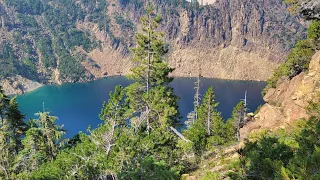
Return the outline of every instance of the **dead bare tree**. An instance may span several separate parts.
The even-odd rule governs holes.
[[[245,91],[245,95],[244,99],[241,99],[241,100],[243,103],[243,108],[239,109],[236,113],[237,113],[236,129],[237,133],[236,131],[236,137],[239,142],[240,140],[240,129],[244,124],[245,117],[247,113],[247,91]]]

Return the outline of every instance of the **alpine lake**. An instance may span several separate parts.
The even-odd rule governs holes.
[[[124,77],[117,76],[115,77],[109,77],[86,83],[82,83],[44,86],[34,91],[26,93],[17,97],[19,108],[23,114],[25,114],[27,119],[36,118],[35,113],[45,110],[50,112],[50,115],[57,116],[58,118],[57,124],[62,125],[66,131],[66,137],[70,138],[80,131],[87,132],[87,127],[95,128],[103,122],[98,117],[101,111],[102,105],[104,101],[108,101],[110,91],[113,91],[116,85],[127,86],[133,82]],[[213,86],[216,97],[216,101],[219,102],[219,106],[217,107],[224,119],[230,119],[233,107],[245,96],[245,91],[247,91],[247,99],[249,112],[254,112],[258,106],[264,103],[261,93],[266,84],[265,82],[247,81],[236,81],[215,79],[203,78],[201,81],[200,92],[202,96],[210,86]],[[187,114],[194,109],[193,104],[195,91],[194,86],[195,78],[176,78],[169,85],[174,88],[174,92],[180,97],[179,104],[179,108],[182,124],[186,120]]]

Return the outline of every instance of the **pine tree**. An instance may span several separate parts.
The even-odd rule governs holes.
[[[22,149],[22,145],[21,141],[23,136],[25,135],[25,131],[27,130],[27,127],[24,121],[25,116],[18,110],[18,104],[16,101],[16,97],[15,97],[10,100],[9,105],[5,114],[7,116],[6,117],[3,128],[10,134],[10,143],[12,147],[15,152],[15,154],[18,154],[18,151]]]
[[[197,110],[198,114],[198,117],[196,121],[190,125],[190,127],[186,130],[182,132],[189,140],[193,142],[193,149],[196,155],[198,161],[202,154],[206,150],[208,143],[213,144],[218,144],[222,141],[220,136],[223,136],[224,123],[219,111],[215,108],[220,104],[216,102],[213,87],[210,87],[205,94]]]
[[[109,98],[108,103],[104,103],[103,106],[101,113],[99,116],[101,120],[105,121],[105,123],[107,123],[111,121],[116,121],[116,124],[121,125],[125,125],[126,123],[126,118],[128,110],[128,104],[129,103],[125,102],[125,96],[126,94],[124,89],[122,86],[118,85],[117,87],[116,85],[114,92],[110,92],[109,94]]]
[[[142,33],[138,33],[136,36],[137,46],[131,49],[132,51],[132,60],[136,66],[131,69],[132,73],[129,77],[133,79],[142,84],[145,84],[144,90],[146,92],[155,86],[160,85],[166,85],[173,80],[169,76],[168,78],[168,74],[174,70],[168,67],[168,63],[164,62],[162,58],[168,51],[167,47],[163,39],[164,33],[156,31],[161,21],[161,15],[154,15],[153,11],[154,11],[153,7],[150,5],[147,10],[147,15],[141,18],[142,28]]]
[[[119,126],[115,140],[113,149],[109,155],[112,160],[109,165],[116,171],[121,172],[126,165],[133,159],[144,158],[152,155],[156,160],[165,160],[170,167],[177,165],[178,154],[176,150],[177,138],[169,129],[180,119],[178,108],[178,97],[173,93],[173,89],[167,85],[173,80],[167,75],[174,70],[168,67],[168,63],[163,61],[162,58],[168,51],[167,47],[163,39],[163,33],[156,31],[161,19],[159,15],[155,15],[151,6],[147,10],[147,15],[141,18],[142,26],[142,32],[136,35],[137,42],[137,46],[132,49],[132,60],[135,65],[131,70],[132,72],[128,77],[136,81],[125,89],[126,94],[125,101],[128,106],[125,114],[129,115],[127,122],[128,126]]]
[[[7,107],[9,103],[9,100],[7,96],[5,95],[3,90],[1,86],[0,87],[0,116],[1,124],[0,126],[3,126],[4,115]]]
[[[25,134],[27,127],[24,121],[24,117],[18,109],[18,105],[16,101],[16,97],[10,99],[5,95],[3,91],[0,86],[0,114],[1,118],[0,133],[0,177],[5,177],[9,179],[14,169],[14,160],[17,155],[22,148],[22,144],[21,142],[22,138]]]
[[[37,170],[42,164],[48,161],[53,162],[57,156],[64,142],[62,137],[65,133],[61,126],[56,124],[57,117],[51,116],[49,112],[40,112],[35,114],[40,117],[37,119],[29,120],[28,123],[29,128],[26,132],[26,135],[22,142],[24,148],[19,154],[16,161],[15,169],[22,172],[27,173],[33,170]]]
[[[109,155],[111,148],[111,147],[115,145],[115,141],[118,136],[119,131],[121,127],[126,126],[127,126],[127,122],[126,121],[129,116],[128,115],[128,104],[124,101],[125,96],[125,92],[123,88],[120,85],[116,86],[114,92],[110,92],[109,97],[108,103],[104,103],[103,106],[101,114],[99,115],[100,119],[104,121],[104,125],[99,129],[104,129],[100,131],[95,131],[101,133],[95,133],[91,134],[91,138],[93,142],[97,145],[101,147],[105,150],[107,156]]]
[[[48,155],[47,157],[46,141],[43,136],[41,130],[37,127],[33,125],[32,126],[33,120],[30,120],[31,125],[27,132],[25,137],[22,142],[24,148],[19,154],[16,161],[15,169],[19,171],[24,173],[29,172],[33,170],[37,170],[40,166],[42,164],[47,161]]]
[[[205,127],[207,136],[209,136],[215,133],[216,132],[213,132],[217,123],[221,123],[218,121],[221,121],[221,113],[217,111],[216,107],[220,104],[215,101],[215,96],[214,92],[213,87],[210,87],[205,94],[202,101],[201,105],[199,106],[198,113],[198,118],[199,120],[202,124]]]
[[[142,33],[136,34],[137,46],[132,49],[132,60],[135,65],[131,70],[132,72],[129,78],[137,81],[128,87],[127,88],[127,100],[130,106],[131,111],[134,116],[132,124],[138,126],[138,128],[142,127],[146,127],[147,132],[148,132],[157,127],[167,128],[179,120],[179,114],[177,110],[177,96],[173,94],[173,89],[167,86],[173,80],[167,75],[174,70],[168,67],[168,63],[164,62],[162,58],[168,51],[165,43],[163,40],[163,33],[155,32],[161,20],[160,15],[153,15],[153,7],[149,6],[147,10],[147,15],[141,18],[142,28]]]
[[[40,112],[35,114],[40,117],[39,118],[39,119],[34,120],[34,122],[37,126],[41,132],[42,137],[45,141],[46,147],[46,152],[48,156],[48,158],[52,161],[54,160],[59,151],[59,149],[62,145],[63,141],[63,137],[61,137],[65,134],[65,130],[61,129],[63,128],[55,123],[58,118],[54,116],[50,116],[50,112]]]
[[[238,141],[240,141],[240,129],[244,124],[245,108],[244,102],[242,101],[240,101],[234,108],[232,112],[232,120],[234,123],[235,131],[236,135],[235,135]]]

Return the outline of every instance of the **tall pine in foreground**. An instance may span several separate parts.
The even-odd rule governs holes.
[[[160,127],[167,128],[179,120],[179,115],[177,102],[178,98],[173,92],[172,88],[168,87],[168,84],[173,80],[167,75],[174,70],[168,67],[168,63],[163,61],[162,58],[168,51],[167,46],[163,40],[164,33],[156,31],[161,21],[161,17],[155,14],[152,6],[150,5],[145,16],[141,18],[142,28],[142,32],[136,35],[137,45],[136,47],[132,49],[132,62],[136,65],[131,69],[132,73],[128,77],[136,81],[127,88],[127,99],[130,103],[130,107],[134,116],[137,118],[131,124],[137,128],[145,128],[149,132],[153,129]]]
[[[40,118],[32,120],[29,120],[28,125],[29,123],[29,128],[24,139],[23,139],[22,143],[24,147],[19,153],[17,157],[16,162],[15,168],[19,171],[21,171],[25,173],[30,172],[33,170],[37,170],[43,163],[48,162],[53,162],[56,158],[63,144],[63,139],[62,137],[65,133],[61,126],[56,124],[57,117],[51,116],[49,112],[40,112],[36,114]]]
[[[25,131],[27,130],[27,126],[24,122],[24,116],[18,109],[18,105],[16,101],[16,97],[9,99],[4,93],[0,85],[0,114],[1,118],[0,131],[0,178],[4,177],[9,179],[14,171],[14,162],[17,155],[23,148],[22,143],[22,139],[25,135]]]
[[[5,112],[6,117],[3,128],[9,133],[10,139],[10,144],[11,142],[14,149],[14,152],[17,154],[19,150],[23,149],[21,141],[23,136],[24,136],[27,129],[27,126],[25,122],[24,121],[25,116],[18,110],[18,104],[16,101],[16,97],[15,97],[10,100],[6,113]]]
[[[166,44],[163,39],[164,33],[156,31],[161,21],[160,15],[156,15],[151,4],[147,10],[147,14],[141,18],[142,26],[142,31],[136,35],[137,45],[132,50],[132,60],[135,65],[131,70],[129,77],[136,81],[126,88],[126,101],[129,106],[128,112],[131,116],[128,123],[130,124],[120,135],[115,144],[115,155],[122,161],[118,164],[125,166],[130,165],[135,167],[139,167],[143,161],[140,160],[151,156],[157,160],[162,160],[166,161],[168,167],[178,167],[179,154],[176,149],[177,137],[170,131],[170,127],[179,121],[178,101],[178,97],[173,93],[173,89],[167,85],[174,79],[167,75],[174,70],[168,67],[168,63],[161,58],[168,52]],[[127,169],[120,168],[120,174],[127,173]],[[125,155],[130,155],[129,157]]]

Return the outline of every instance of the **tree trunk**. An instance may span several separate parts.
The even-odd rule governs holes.
[[[151,55],[151,51],[150,53],[151,45],[151,17],[149,13],[148,18],[149,27],[148,32],[148,58],[147,73],[146,84],[147,88],[146,86],[147,98],[147,102],[149,99],[149,93],[150,79],[149,81],[150,77],[150,71]],[[148,135],[150,130],[149,114],[149,110],[148,103],[147,103],[146,107],[147,119],[146,117],[147,123],[147,129]]]
[[[174,128],[171,126],[170,129],[178,136],[183,140],[187,142],[189,142],[191,141],[187,139],[180,133]]]
[[[207,125],[207,132],[209,136],[211,135],[210,132],[210,126],[211,112],[211,96],[209,96],[209,105],[208,110]]]

